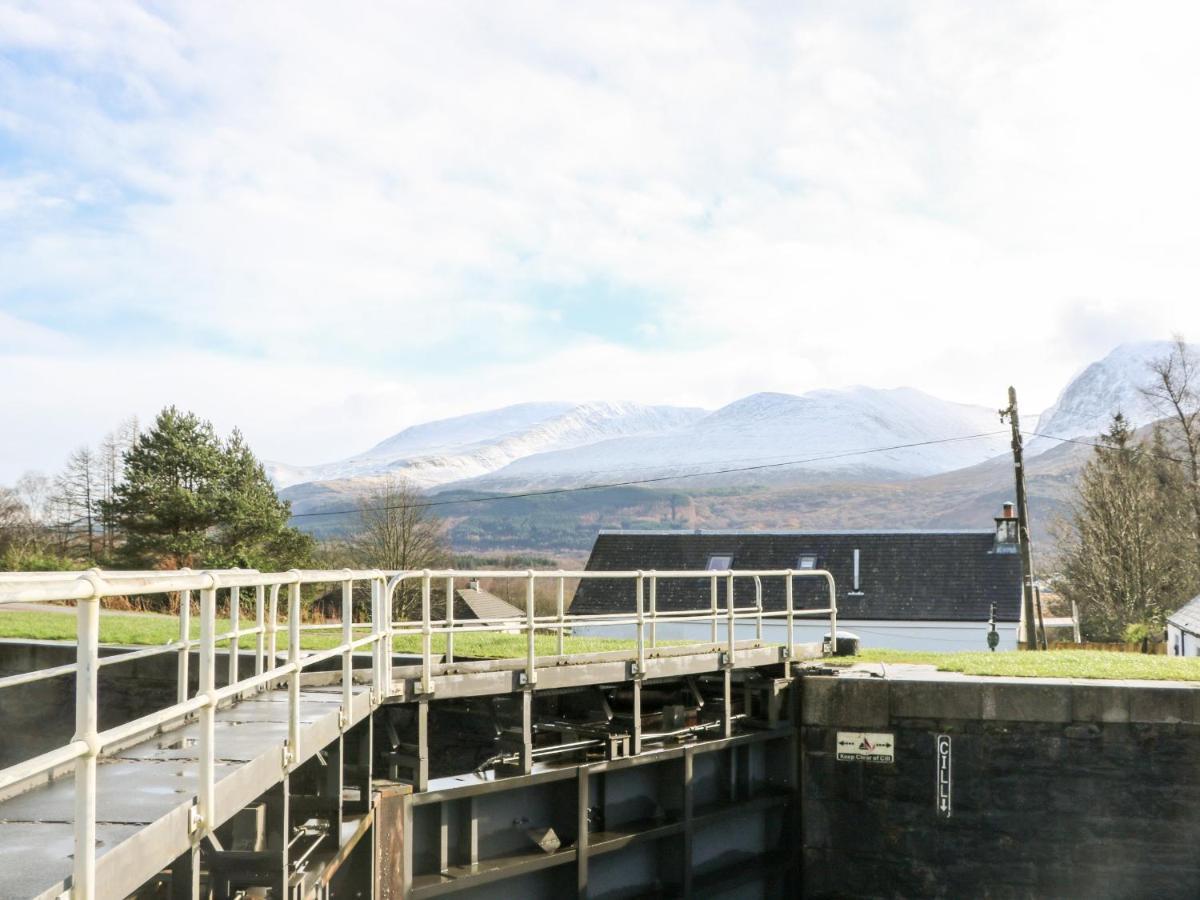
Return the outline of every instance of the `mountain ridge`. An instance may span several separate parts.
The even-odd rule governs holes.
[[[1011,477],[1008,431],[991,408],[946,401],[912,388],[882,389],[860,385],[795,394],[757,391],[714,410],[613,402],[532,402],[411,426],[346,460],[308,468],[272,465],[277,485],[296,513],[351,508],[386,475],[401,475],[423,491],[450,498],[642,483],[653,478],[662,495],[686,497],[707,509],[702,518],[728,527],[761,526],[793,518],[769,497],[795,493],[796,502],[835,503],[836,515],[861,524],[875,515],[881,524],[895,514],[890,497],[942,492],[924,518],[966,526],[1011,489],[1004,486]],[[1058,504],[1090,451],[1058,440],[1094,437],[1104,431],[1114,409],[1121,408],[1137,428],[1159,417],[1137,389],[1149,379],[1147,362],[1170,349],[1166,341],[1122,345],[1079,371],[1040,417],[1032,430],[1057,437],[1026,439],[1030,471],[1061,458],[1052,478],[1042,477]],[[472,517],[487,519],[479,509],[451,506],[444,511],[459,532]],[[772,520],[730,497],[754,495]],[[585,523],[600,523],[599,514],[583,513]]]

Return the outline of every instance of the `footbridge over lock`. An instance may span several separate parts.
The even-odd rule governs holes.
[[[0,604],[75,602],[77,630],[75,658],[0,675],[0,733],[21,734],[0,761],[0,897],[420,897],[440,894],[546,896],[688,895],[726,885],[746,896],[773,896],[792,883],[798,765],[789,689],[794,663],[823,649],[792,642],[792,623],[802,616],[826,618],[836,643],[836,599],[832,577],[823,571],[623,572],[455,571],[91,572],[0,575]],[[100,644],[100,601],[117,596],[170,596],[177,603],[177,639],[158,647],[112,648]],[[454,591],[476,577],[514,584],[525,597],[522,615],[456,620]],[[567,587],[585,578],[619,579],[630,587],[629,611],[579,617],[569,612]],[[662,579],[694,579],[712,587],[705,608],[664,611],[655,606],[656,589]],[[636,639],[602,648],[575,646],[570,631],[584,625],[634,626]],[[660,623],[707,622],[710,641],[664,645],[656,639]],[[791,586],[799,578],[823,579],[829,587],[827,607],[795,609]],[[303,621],[317,594],[340,607],[340,622]],[[786,583],[782,608],[763,608],[761,584],[772,578]],[[482,658],[477,641],[488,636],[505,643],[507,658]],[[763,622],[786,623],[784,643],[763,641]],[[740,606],[739,579],[758,585],[753,602]],[[538,587],[548,583],[552,609],[538,608]]]

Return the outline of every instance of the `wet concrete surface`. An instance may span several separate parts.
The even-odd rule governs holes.
[[[97,773],[97,854],[101,857],[148,826],[184,806],[190,806],[198,786],[198,723],[194,722],[136,744],[100,761]],[[70,876],[73,864],[74,778],[69,775],[0,802],[0,897],[34,897]],[[279,749],[288,733],[287,692],[277,689],[217,711],[215,729],[218,785],[250,762]],[[341,688],[306,690],[301,694],[301,729],[338,712]]]

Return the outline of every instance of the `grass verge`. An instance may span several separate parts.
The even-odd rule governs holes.
[[[171,616],[124,614],[114,615],[100,613],[100,642],[106,644],[145,645],[161,645],[178,639],[178,620]],[[76,617],[72,614],[23,610],[0,611],[0,638],[64,641],[74,641],[76,637]],[[518,634],[476,633],[455,636],[455,657],[470,656],[504,658],[525,656],[526,636]],[[634,641],[589,637],[566,637],[564,647],[566,653],[584,653],[626,649],[634,646]],[[334,647],[342,641],[339,627],[328,631],[302,633],[301,648],[315,650]],[[394,649],[398,652],[419,652],[421,643],[420,635],[405,635],[394,638]],[[538,634],[534,640],[537,655],[557,654],[557,636]],[[277,646],[281,651],[288,647],[287,625],[282,625],[277,637]],[[440,653],[445,651],[445,636],[433,635],[434,651]],[[199,621],[194,615],[191,622],[191,637],[199,637]],[[241,646],[248,649],[255,647],[255,637],[249,636],[241,639]],[[217,632],[222,633],[230,628],[229,619],[218,619]],[[363,629],[355,632],[356,637],[366,636],[367,631]],[[240,624],[245,627],[249,624],[244,619]]]
[[[1111,679],[1200,681],[1200,659],[1090,650],[1017,651],[993,652],[986,651],[958,652],[911,651],[882,649],[865,649],[856,657],[827,661],[832,665],[851,665],[855,663],[906,663],[932,665],[939,670],[975,675],[1085,679]]]

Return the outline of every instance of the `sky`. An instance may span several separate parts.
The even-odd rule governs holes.
[[[951,400],[999,406],[1014,383],[1027,411],[1049,406],[1070,375],[1120,342],[1200,333],[1200,116],[1194,115],[1200,6],[1184,2],[551,3],[33,2],[0,2],[0,485],[31,469],[49,470],[133,413],[145,420],[171,402],[244,434],[261,457],[304,465],[352,455],[412,423],[523,401],[607,399],[717,407],[754,391],[799,392],[842,385],[911,386]]]

